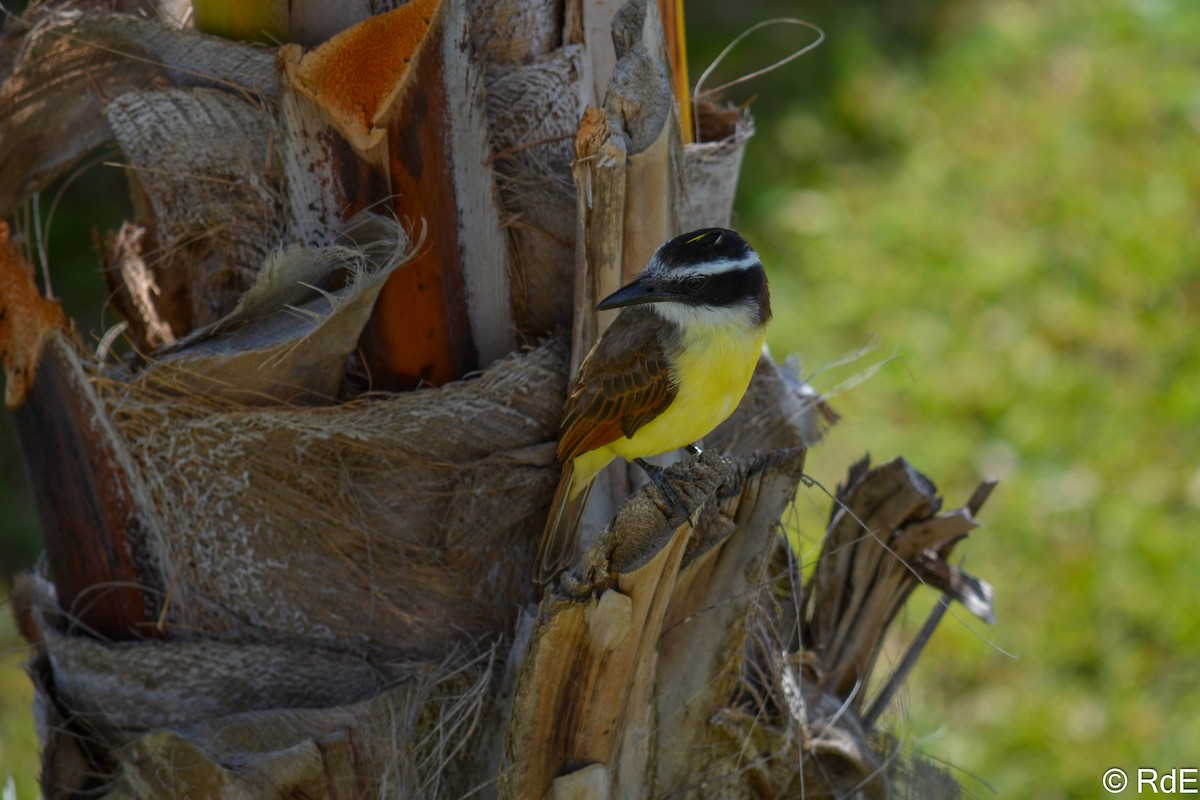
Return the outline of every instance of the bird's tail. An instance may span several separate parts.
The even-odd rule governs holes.
[[[554,498],[550,507],[550,512],[538,550],[536,562],[536,581],[543,586],[569,564],[577,543],[579,524],[593,483],[590,479],[581,490],[571,491],[575,474],[574,459],[570,459],[564,467]]]

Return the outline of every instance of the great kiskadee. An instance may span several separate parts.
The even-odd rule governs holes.
[[[564,469],[538,553],[538,579],[543,584],[563,567],[575,545],[576,530],[593,480],[616,457],[638,462],[670,501],[678,503],[655,469],[640,459],[688,446],[707,435],[732,413],[744,394],[760,354],[771,313],[767,279],[758,255],[736,231],[711,227],[682,235],[662,244],[636,279],[600,302],[596,310],[623,309],[586,356],[568,394],[556,455]]]

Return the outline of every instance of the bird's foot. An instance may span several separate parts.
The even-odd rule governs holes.
[[[692,443],[685,446],[685,448],[689,455],[697,456],[703,453],[703,449],[696,444]]]
[[[671,509],[678,512],[690,523],[693,509],[688,506],[675,489],[665,477],[665,468],[651,464],[640,458],[635,458],[634,462],[644,471],[649,479],[659,491],[660,495]]]

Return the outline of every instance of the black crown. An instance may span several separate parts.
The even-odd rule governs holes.
[[[662,245],[656,255],[663,267],[669,269],[687,266],[705,262],[725,260],[740,260],[746,258],[752,251],[750,246],[742,236],[733,230],[721,228],[704,228],[680,235]]]

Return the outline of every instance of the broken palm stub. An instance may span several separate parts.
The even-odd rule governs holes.
[[[199,35],[173,22],[41,3],[5,35],[0,94],[11,114],[0,117],[0,209],[6,215],[99,144],[116,142],[126,162],[137,217],[106,242],[104,271],[133,345],[123,359],[88,353],[56,305],[38,296],[30,264],[15,246],[0,250],[0,350],[46,537],[48,574],[25,578],[13,597],[25,633],[38,647],[31,669],[42,702],[46,796],[464,796],[757,796],[797,785],[843,795],[881,762],[870,731],[896,680],[846,701],[846,687],[869,686],[879,639],[917,576],[979,606],[987,593],[944,561],[971,521],[940,522],[925,484],[905,513],[876,518],[859,506],[892,472],[857,472],[842,499],[889,549],[835,547],[813,591],[802,591],[777,529],[829,414],[803,383],[764,357],[739,411],[709,438],[710,453],[672,467],[667,477],[698,510],[689,525],[615,469],[584,526],[595,533],[580,559],[538,602],[529,575],[555,481],[554,442],[571,364],[598,334],[594,302],[641,268],[658,243],[687,228],[728,224],[738,166],[752,126],[743,114],[704,112],[698,144],[681,136],[678,18],[655,3],[412,0],[311,47],[270,50]],[[845,605],[837,589],[842,568],[857,600]],[[403,394],[365,390],[419,384],[440,386]],[[574,342],[546,334],[572,323]]]
[[[283,132],[290,156],[285,163],[292,208],[304,210],[303,240],[322,240],[332,220],[384,202],[400,220],[430,222],[427,243],[384,288],[362,344],[364,364],[374,387],[393,390],[445,384],[512,351],[514,344],[506,258],[492,172],[486,164],[488,143],[481,70],[473,59],[460,57],[468,25],[465,3],[442,0],[414,0],[386,13],[367,18],[305,54],[298,45],[287,45],[279,53],[284,75]]]
[[[16,429],[30,474],[40,515],[44,542],[58,592],[65,607],[85,609],[86,624],[99,635],[123,639],[148,616],[140,572],[129,555],[128,523],[136,523],[136,510],[120,459],[120,451],[104,428],[93,424],[100,415],[87,390],[86,380],[78,369],[78,353],[70,339],[71,327],[59,306],[40,297],[34,281],[32,266],[11,242],[7,224],[0,223],[0,350],[6,373],[5,405],[13,412]]]

